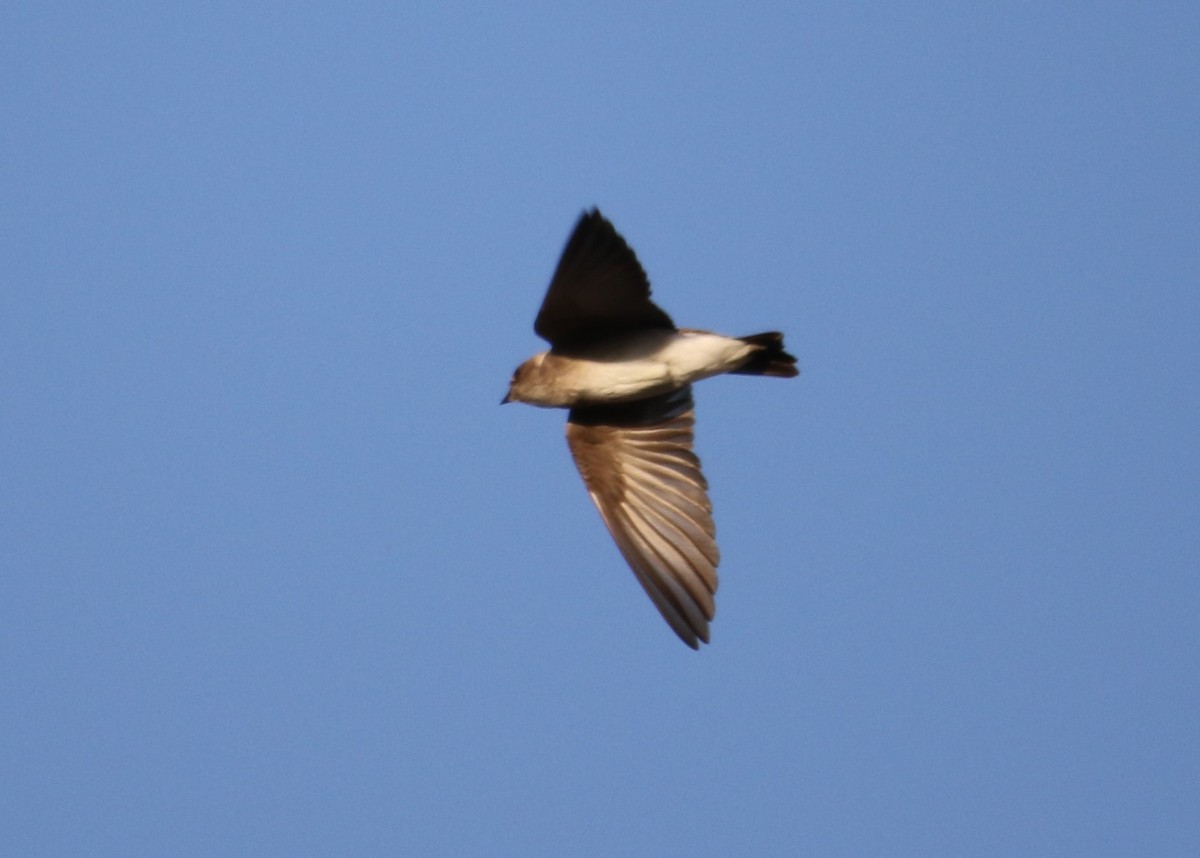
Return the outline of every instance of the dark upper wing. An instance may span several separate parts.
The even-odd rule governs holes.
[[[570,347],[609,335],[644,328],[675,329],[671,318],[650,300],[649,282],[635,255],[609,221],[595,208],[582,215],[563,252],[534,324],[535,332],[556,347]]]
[[[709,641],[708,623],[714,617],[719,556],[706,482],[692,449],[693,403],[689,387],[669,394],[629,404],[571,409],[567,429],[568,443],[589,492],[616,544],[652,601],[678,636],[693,649]]]

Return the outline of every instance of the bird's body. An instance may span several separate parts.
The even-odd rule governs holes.
[[[738,369],[759,348],[740,339],[699,331],[673,331],[649,329],[588,346],[573,353],[543,352],[526,361],[516,372],[510,395],[513,400],[546,407],[569,407],[629,402],[677,390],[696,381]]]
[[[719,557],[706,482],[692,448],[693,406],[691,384],[722,373],[787,377],[798,375],[794,358],[783,349],[782,335],[774,332],[731,338],[701,330],[676,328],[670,317],[651,301],[649,283],[632,251],[608,221],[595,208],[581,217],[567,244],[535,322],[535,330],[553,346],[518,366],[504,400],[569,409],[567,439],[581,476],[610,533],[644,589],[677,635],[693,649],[710,638],[708,625],[714,615]]]

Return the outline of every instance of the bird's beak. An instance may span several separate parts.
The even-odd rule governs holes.
[[[507,392],[503,398],[500,403],[501,405],[506,404],[512,401],[511,392]]]

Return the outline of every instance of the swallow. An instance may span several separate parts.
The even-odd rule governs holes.
[[[786,378],[798,376],[795,357],[785,351],[781,332],[734,337],[677,326],[652,300],[649,281],[633,250],[598,209],[583,212],[563,251],[535,321],[533,330],[551,346],[516,368],[503,403],[515,401],[542,407],[568,409],[565,437],[588,492],[615,543],[654,605],[678,637],[692,649],[709,642],[717,589],[719,556],[707,483],[693,449],[693,382],[725,373]]]

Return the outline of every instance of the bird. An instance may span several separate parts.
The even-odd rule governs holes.
[[[774,331],[738,337],[679,327],[651,299],[650,283],[632,248],[596,207],[583,211],[564,248],[534,323],[534,331],[551,346],[517,366],[503,401],[568,410],[566,428],[568,446],[588,492],[625,561],[670,628],[692,650],[709,641],[718,581],[719,554],[707,483],[694,450],[693,382],[724,373],[785,378],[798,376],[797,359],[784,350],[783,335]]]

